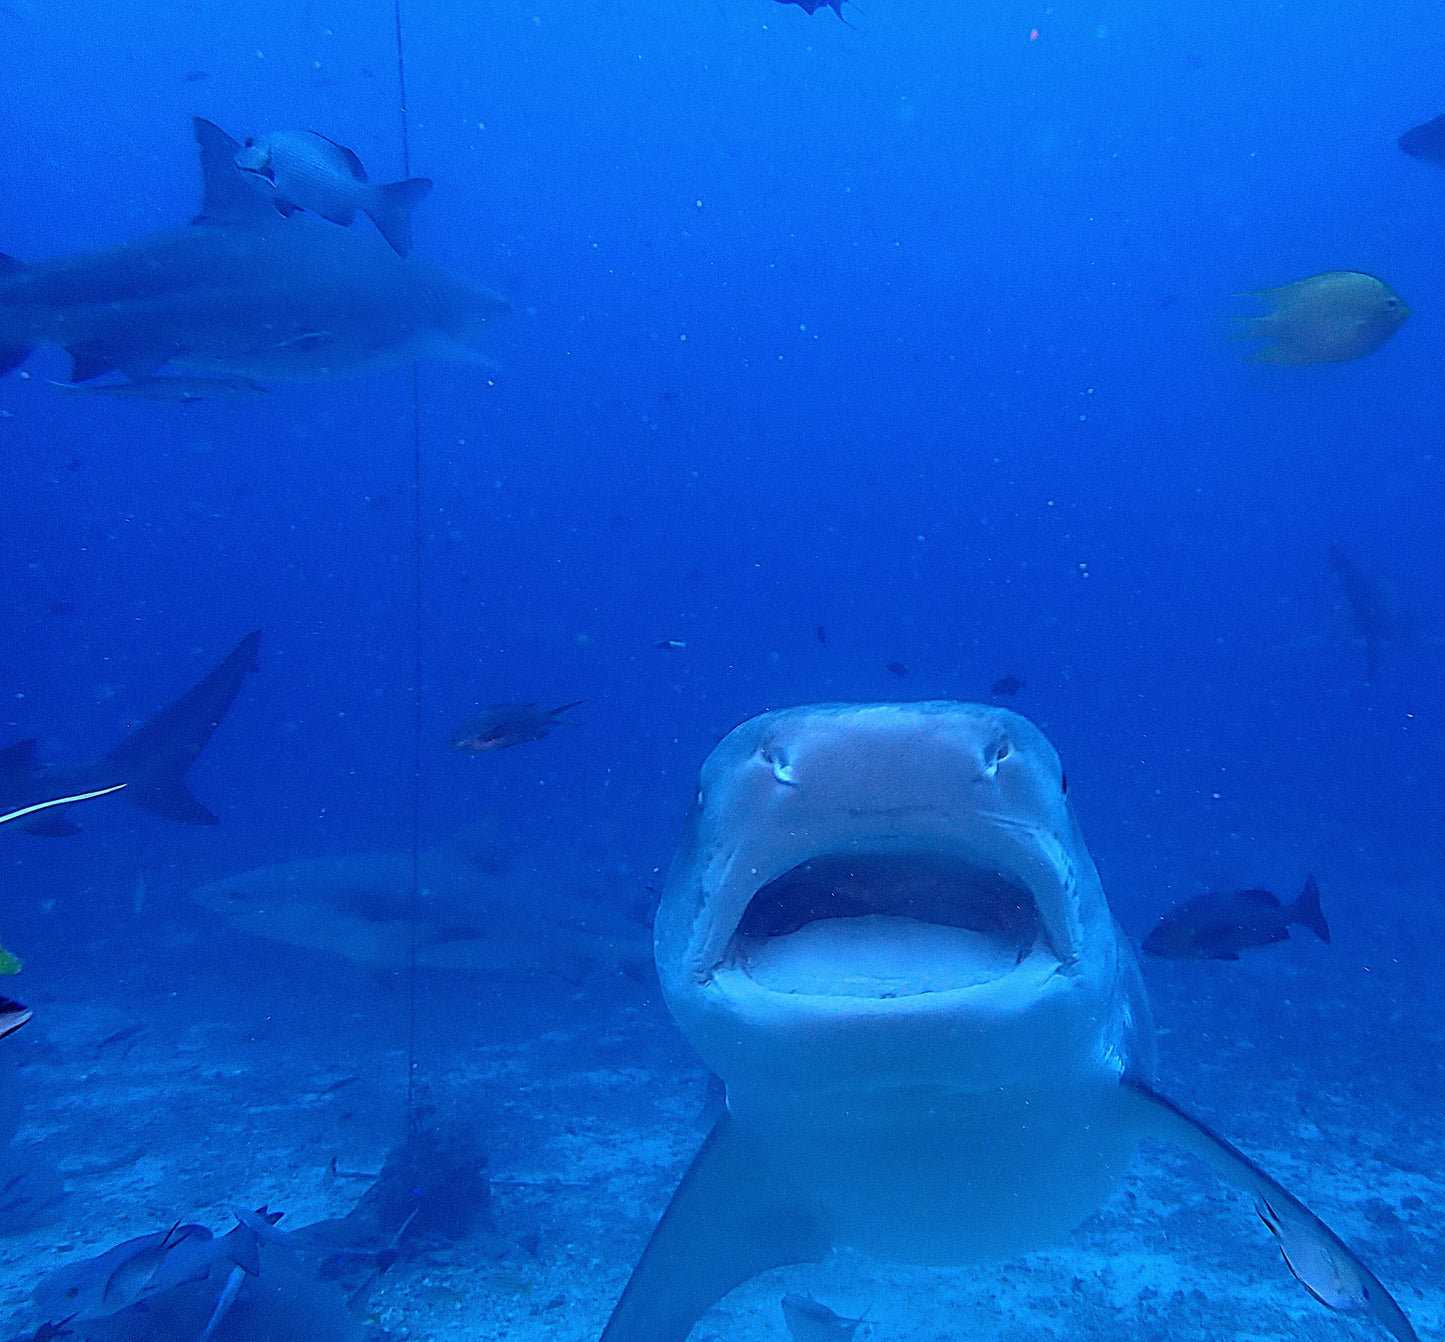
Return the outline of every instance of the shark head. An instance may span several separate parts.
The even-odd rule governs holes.
[[[981,1090],[1012,1084],[1053,1084],[1072,1067],[1133,1075],[1150,1071],[1152,1033],[1132,954],[1115,929],[1096,870],[1079,835],[1058,756],[1043,734],[1023,717],[1001,708],[941,701],[907,704],[836,704],[796,708],[756,717],[730,732],[705,763],[684,837],[658,909],[656,947],[661,984],[680,1026],[735,1096],[754,1088],[822,1093],[860,1085]]]

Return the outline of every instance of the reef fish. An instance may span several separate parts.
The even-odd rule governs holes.
[[[1330,943],[1331,935],[1321,908],[1319,888],[1314,877],[1309,876],[1297,901],[1287,906],[1268,890],[1252,889],[1226,893],[1207,893],[1193,898],[1167,913],[1142,944],[1146,955],[1177,960],[1238,960],[1240,951],[1288,940],[1290,925],[1307,927],[1323,942]]]
[[[411,211],[432,188],[432,180],[422,177],[382,184],[370,183],[360,159],[353,151],[311,130],[289,130],[247,138],[235,155],[236,166],[271,195],[282,215],[305,209],[343,227],[351,224],[357,211],[368,215],[396,254],[405,257],[411,248]]]
[[[1296,1276],[1322,1303],[1376,1320],[1401,1342],[1416,1342],[1410,1323],[1383,1285],[1337,1236],[1242,1153],[1153,1090],[1154,1031],[1137,963],[1115,922],[1073,813],[1058,755],[1036,726],[1002,707],[936,702],[817,705],[764,714],[736,727],[707,758],[657,912],[654,941],[662,995],[684,1034],[726,1086],[727,1105],[664,1212],[603,1333],[604,1342],[683,1342],[702,1313],[734,1287],[771,1267],[819,1259],[839,1245],[892,1261],[957,1265],[1022,1255],[1071,1230],[1117,1189],[1137,1144],[1146,1137],[1180,1144],[1250,1194]]]
[[[583,701],[572,701],[549,711],[540,709],[537,703],[494,705],[466,720],[452,733],[451,748],[467,753],[483,753],[545,738],[555,725],[573,725],[559,715],[580,705]]]
[[[1386,284],[1371,275],[1352,271],[1331,271],[1278,287],[1253,291],[1248,294],[1271,304],[1272,310],[1267,316],[1234,318],[1238,338],[1265,339],[1271,342],[1244,357],[1252,361],[1280,365],[1300,365],[1348,361],[1378,351],[1409,316],[1409,308]]]
[[[782,1298],[781,1309],[793,1342],[851,1342],[863,1319],[859,1318],[846,1318],[807,1295],[789,1293]]]

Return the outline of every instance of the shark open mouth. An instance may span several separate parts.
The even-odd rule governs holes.
[[[796,865],[754,893],[730,941],[724,965],[743,972],[762,988],[792,994],[888,998],[976,987],[1004,978],[1035,953],[1049,953],[1048,939],[1032,892],[1003,872],[979,867],[956,855],[928,852],[822,855]]]

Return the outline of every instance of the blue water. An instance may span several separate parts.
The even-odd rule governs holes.
[[[1006,673],[1027,682],[1011,705],[1041,723],[1066,759],[1071,793],[1117,914],[1137,937],[1174,901],[1207,888],[1262,884],[1289,895],[1314,871],[1340,924],[1379,934],[1415,972],[1435,953],[1410,932],[1437,927],[1442,821],[1445,394],[1441,388],[1445,174],[1397,151],[1400,132],[1441,112],[1439,6],[990,0],[934,7],[883,0],[814,15],[770,1],[402,3],[411,169],[438,184],[416,212],[416,251],[505,293],[515,310],[486,341],[499,371],[429,361],[419,368],[420,543],[414,526],[412,370],[276,389],[248,403],[156,404],[62,394],[67,359],[45,350],[0,382],[0,729],[67,763],[97,757],[261,627],[260,665],[189,779],[221,825],[193,831],[104,800],[75,813],[84,833],[63,841],[0,835],[0,935],[31,963],[12,991],[35,999],[79,963],[98,1000],[117,961],[143,974],[151,938],[126,912],[140,871],[168,931],[225,932],[183,900],[192,885],[265,863],[411,844],[413,759],[420,758],[423,845],[490,814],[512,850],[562,853],[631,902],[668,860],[700,760],[729,727],[763,709],[831,699],[980,698]],[[187,220],[200,198],[189,117],[206,116],[235,134],[305,125],[355,148],[377,181],[403,172],[394,17],[387,3],[0,4],[0,249],[27,261],[121,242]],[[1332,268],[1380,275],[1414,311],[1385,349],[1352,364],[1286,369],[1244,363],[1222,317],[1259,311],[1242,293]],[[575,721],[539,743],[475,759],[447,751],[449,730],[481,705],[584,700]],[[1370,681],[1327,556],[1341,543],[1409,617]],[[217,953],[247,965],[267,951],[235,939]],[[422,665],[419,757],[413,729],[417,649]]]

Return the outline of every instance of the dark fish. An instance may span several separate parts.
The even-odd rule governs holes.
[[[821,8],[832,8],[842,21],[841,7],[843,0],[778,0],[779,3],[785,3],[796,4],[808,14],[811,15]]]
[[[48,613],[52,616],[63,616],[68,615],[74,612],[75,608],[74,604],[68,601],[62,600],[58,600],[50,603],[48,609]]]
[[[1380,645],[1396,635],[1388,609],[1388,604],[1378,583],[1360,569],[1337,543],[1329,547],[1331,565],[1341,584],[1356,630],[1365,641],[1367,662],[1367,679],[1373,680],[1377,670]]]
[[[0,1039],[14,1032],[30,1020],[33,1012],[22,1004],[6,997],[0,996]]]
[[[1026,682],[1010,673],[994,682],[990,688],[991,695],[999,696],[1013,696],[1025,687]]]
[[[469,753],[489,752],[526,742],[543,739],[555,725],[568,723],[560,715],[584,701],[574,701],[549,711],[540,710],[536,703],[494,705],[464,722],[452,735],[451,744],[454,749]]]
[[[885,669],[895,676],[900,678],[908,674],[909,668],[905,665],[897,661],[887,663]]]
[[[1288,940],[1290,925],[1306,926],[1321,940],[1327,943],[1332,939],[1320,905],[1319,890],[1314,876],[1308,877],[1301,895],[1292,905],[1282,906],[1277,897],[1263,889],[1251,889],[1230,893],[1208,893],[1196,897],[1167,913],[1142,944],[1145,954],[1175,960],[1237,960],[1240,951]]]
[[[653,643],[653,647],[660,650],[673,651],[678,651],[685,650],[686,646],[686,641],[677,639],[663,639]]]
[[[1415,127],[1401,135],[1397,142],[1400,149],[1412,157],[1440,166],[1445,166],[1445,114]]]
[[[123,789],[131,803],[160,817],[187,824],[215,824],[218,819],[185,788],[184,775],[208,741],[236,697],[247,673],[257,671],[255,656],[261,635],[256,631],[243,638],[224,661],[188,691],[133,732],[98,762],[73,766],[47,766],[36,759],[34,738],[0,749],[0,825],[17,820],[28,832],[46,837],[65,837],[79,831],[57,808]],[[41,811],[49,812],[34,821],[27,817]]]
[[[809,1296],[791,1293],[782,1297],[781,1308],[793,1342],[851,1342],[858,1327],[863,1322],[862,1318],[845,1318]]]
[[[208,72],[201,70],[192,70],[184,76],[185,82],[192,83],[201,82],[209,77]]]
[[[819,623],[815,628],[815,633],[817,640],[821,645],[826,646],[828,641],[826,627]]]

